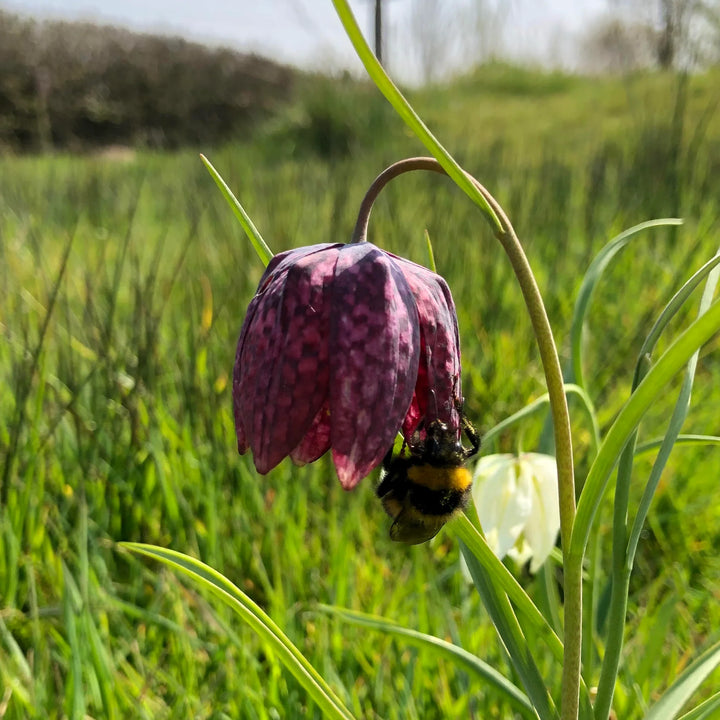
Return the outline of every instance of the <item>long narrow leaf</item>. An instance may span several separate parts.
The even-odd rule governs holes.
[[[629,506],[630,490],[638,429],[634,429],[619,459],[615,491],[613,525],[613,569],[608,632],[595,705],[595,720],[604,720],[609,716],[623,644],[630,576],[641,531],[662,474],[688,413],[699,352],[698,348],[690,358],[685,371],[683,383],[659,451],[655,459],[628,537],[628,519],[631,515]],[[633,380],[633,393],[648,372],[651,355],[662,332],[706,276],[707,282],[700,304],[699,315],[704,314],[710,306],[717,282],[717,271],[713,272],[720,258],[715,257],[694,274],[671,299],[660,314],[640,352]]]
[[[564,657],[563,644],[546,619],[509,571],[494,554],[481,534],[465,514],[461,514],[449,524],[450,528],[474,556],[478,565],[483,568],[489,581],[495,589],[507,594],[508,598],[513,602],[524,621],[537,633],[539,638],[544,639],[556,660],[562,664]],[[591,717],[590,697],[584,678],[580,679],[581,718]]]
[[[274,255],[262,237],[248,214],[227,185],[218,172],[206,157],[201,154],[200,158],[208,170],[248,236],[257,254],[264,266],[267,266]]]
[[[434,254],[433,248],[429,233],[426,228],[424,235],[426,243],[428,254],[428,265],[429,269],[433,272],[437,273],[437,269]]]
[[[712,337],[720,328],[720,302],[716,301],[704,315],[698,318],[675,340],[652,368],[618,415],[608,432],[592,465],[578,503],[576,518],[573,530],[570,551],[576,557],[582,557],[588,540],[591,526],[613,469],[623,448],[646,411],[658,396],[661,389],[682,369],[694,352]]]
[[[353,717],[340,699],[315,669],[269,616],[250,598],[225,577],[204,563],[178,552],[155,546],[138,543],[120,543],[121,546],[131,551],[157,560],[191,578],[196,584],[209,590],[243,618],[264,642],[276,652],[279,659],[305,689],[318,706],[327,717],[346,720]]]
[[[3,615],[0,614],[0,646],[4,643],[7,649],[2,651],[2,656],[13,662],[13,675],[17,674],[22,681],[28,685],[32,685],[33,675],[32,670],[21,648],[12,634],[8,629],[3,619]]]
[[[679,397],[672,414],[667,433],[654,463],[632,526],[627,551],[627,566],[632,569],[639,538],[662,474],[689,410],[692,391],[699,354],[699,348],[691,357],[688,363]],[[710,307],[718,281],[718,271],[712,271],[720,261],[720,255],[704,265],[704,272],[698,271],[693,277],[698,282],[708,274],[706,285],[701,300],[698,316],[702,316]]]
[[[720,665],[720,642],[709,648],[692,663],[685,670],[671,685],[645,716],[645,720],[672,720],[677,717],[685,704],[713,670]]]
[[[534,660],[527,641],[522,631],[506,594],[495,585],[486,569],[462,541],[460,547],[476,588],[510,657],[512,663],[521,680],[537,714],[541,720],[554,720],[559,717],[553,701]]]
[[[49,292],[49,296],[36,343],[29,353],[29,362],[23,361],[14,390],[15,394],[15,405],[14,416],[11,421],[9,442],[4,454],[4,461],[2,473],[0,477],[0,507],[7,507],[11,475],[14,468],[19,447],[20,439],[27,420],[27,403],[40,362],[41,354],[47,338],[51,320],[54,313],[62,284],[68,267],[69,259],[75,236],[73,231],[65,245],[58,270]]]
[[[478,206],[496,231],[502,231],[500,222],[492,208],[455,160],[433,135],[386,73],[366,42],[350,8],[348,0],[333,0],[334,6],[347,34],[370,77],[398,114],[437,160],[450,177]]]
[[[415,646],[428,648],[437,654],[442,655],[471,674],[492,685],[525,717],[530,718],[536,717],[528,698],[524,693],[494,668],[463,648],[436,637],[401,626],[383,617],[326,605],[317,605],[318,610],[335,615],[345,621],[391,635],[400,636]]]
[[[713,445],[720,444],[720,436],[715,436],[695,434],[680,434],[676,440],[676,445]],[[635,452],[636,456],[658,450],[663,442],[662,438],[657,438],[641,444],[636,447]]]
[[[639,353],[639,359],[635,374],[636,379],[640,379],[644,370],[644,366],[655,347],[662,333],[701,282],[720,264],[720,253],[712,258],[694,273],[683,285],[673,297],[663,310],[651,329]],[[711,282],[712,288],[704,294],[702,302],[706,308],[710,303],[717,280]]]
[[[70,661],[70,681],[66,690],[66,698],[68,702],[70,720],[84,720],[86,709],[83,676],[83,650],[78,630],[77,615],[75,605],[80,600],[78,590],[66,565],[63,563],[62,567],[63,573],[63,592],[62,601],[64,626],[68,639],[69,650],[71,654]]]
[[[571,325],[571,352],[573,376],[572,380],[582,387],[585,387],[582,357],[582,337],[586,314],[596,287],[603,273],[610,263],[612,259],[621,249],[625,247],[636,234],[646,229],[659,226],[678,225],[682,224],[682,220],[674,218],[664,218],[642,223],[628,229],[617,236],[602,248],[591,263],[585,275],[576,300]]]
[[[483,442],[485,446],[507,429],[514,424],[542,409],[549,403],[549,395],[547,392],[485,432],[483,436]],[[600,431],[596,413],[592,401],[586,391],[578,385],[571,383],[566,383],[564,387],[567,396],[574,395],[580,399],[590,421],[595,449],[600,445]]]
[[[494,554],[485,540],[466,515],[461,514],[449,525],[449,529],[467,546],[477,561],[487,572],[491,582],[506,593],[524,619],[547,644],[557,661],[562,662],[563,656],[563,644],[544,617],[510,572]]]
[[[720,692],[718,692],[699,705],[677,719],[680,720],[710,720],[713,718],[717,718],[720,713]]]

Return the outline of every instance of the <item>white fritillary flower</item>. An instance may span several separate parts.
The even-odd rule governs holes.
[[[500,559],[508,555],[519,563],[523,563],[531,559],[530,571],[534,573],[543,565],[555,544],[560,525],[556,460],[552,456],[536,453],[523,453],[518,456],[509,454],[498,454],[486,456],[479,460],[475,469],[472,494],[480,522],[490,547]]]

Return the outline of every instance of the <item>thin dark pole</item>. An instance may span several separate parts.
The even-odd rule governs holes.
[[[382,56],[382,0],[375,0],[375,54],[378,61],[382,64],[383,61]]]

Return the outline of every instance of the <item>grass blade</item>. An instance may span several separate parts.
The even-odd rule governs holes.
[[[63,596],[62,601],[63,615],[70,653],[70,680],[66,689],[66,700],[69,706],[69,720],[84,720],[86,708],[83,679],[83,653],[77,621],[78,612],[75,607],[80,598],[67,566],[63,563],[62,567],[63,573]]]
[[[181,553],[156,546],[139,543],[120,543],[121,547],[157,560],[191,578],[194,583],[209,590],[243,618],[260,637],[276,652],[279,659],[305,689],[318,706],[327,717],[346,720],[353,717],[339,698],[315,669],[269,616],[248,596],[222,575],[204,563]]]
[[[699,349],[693,353],[688,363],[679,397],[671,417],[668,430],[655,461],[632,526],[627,551],[627,566],[632,567],[641,532],[662,473],[682,427],[688,414],[699,354]],[[705,313],[710,306],[718,281],[718,272],[713,270],[720,261],[720,256],[716,256],[699,271],[693,277],[683,288],[693,286],[707,275],[708,279],[700,302],[699,317]],[[688,289],[688,297],[692,290]],[[682,303],[678,303],[678,310]]]
[[[206,157],[201,154],[200,158],[208,170],[248,236],[258,256],[266,268],[273,256],[272,252],[257,229],[250,217],[218,172]]]
[[[545,641],[558,661],[562,663],[563,655],[563,647],[562,643],[545,618],[509,571],[495,555],[487,544],[485,540],[466,515],[462,514],[450,523],[450,528],[465,545],[476,560],[487,573],[494,586],[502,590],[515,604],[518,611],[529,624]]]
[[[61,286],[67,270],[69,259],[75,236],[74,231],[69,237],[65,245],[56,277],[50,289],[45,313],[41,323],[38,338],[34,347],[29,352],[30,363],[22,363],[23,370],[18,385],[15,391],[15,406],[10,428],[10,436],[9,447],[5,454],[2,475],[0,479],[0,507],[7,507],[8,497],[12,475],[20,445],[20,441],[27,419],[27,402],[30,396],[33,381],[38,371],[41,356],[48,334],[51,319],[55,310]]]
[[[492,685],[503,694],[524,717],[535,718],[535,713],[526,695],[494,668],[462,648],[439,638],[401,626],[383,617],[321,604],[316,607],[320,610],[332,614],[345,621],[391,635],[400,636],[415,646],[429,648],[438,655],[447,657],[450,661]]]
[[[547,687],[532,657],[529,644],[524,636],[507,596],[494,582],[487,570],[462,541],[460,547],[476,588],[510,657],[512,663],[521,680],[538,716],[542,720],[558,718],[558,714]]]
[[[653,706],[647,714],[644,720],[672,720],[676,718],[684,705],[707,677],[720,663],[720,643],[716,643],[699,656],[673,683]]]
[[[4,622],[2,614],[0,614],[0,640],[8,649],[3,651],[3,656],[12,662],[20,679],[29,686],[32,684],[33,676],[32,670],[22,650]],[[5,653],[9,651],[9,655]]]
[[[428,268],[437,274],[437,269],[434,254],[433,248],[429,233],[426,228],[424,233],[428,254]]]
[[[697,318],[670,346],[648,373],[621,411],[610,428],[591,467],[578,504],[575,525],[573,529],[570,551],[574,557],[582,557],[589,538],[591,526],[612,472],[623,448],[645,413],[656,398],[659,392],[686,364],[694,352],[712,337],[720,328],[720,302],[716,301],[702,317]]]
[[[675,225],[681,225],[683,220],[674,218],[664,218],[645,222],[632,227],[621,233],[602,248],[592,261],[585,275],[576,300],[571,323],[571,335],[572,381],[585,388],[582,357],[582,333],[587,312],[596,287],[602,275],[615,255],[629,243],[633,236],[642,231],[653,227]]]
[[[624,637],[630,576],[641,531],[663,472],[688,413],[699,352],[699,348],[692,355],[687,365],[681,389],[658,453],[655,459],[628,537],[629,501],[637,435],[637,427],[633,432],[620,457],[616,481],[613,529],[613,579],[607,641],[596,701],[596,720],[602,720],[609,715]],[[674,316],[704,276],[709,276],[700,304],[699,315],[704,314],[710,305],[717,283],[717,272],[712,272],[720,257],[716,257],[695,274],[668,303],[655,324],[640,354],[633,383],[633,391],[645,375],[653,348],[670,318]]]
[[[549,394],[545,393],[512,415],[506,418],[483,434],[483,446],[487,448],[488,444],[512,425],[540,410],[549,404]],[[577,384],[565,383],[565,392],[567,396],[574,395],[580,399],[590,422],[595,451],[600,446],[600,431],[596,413],[593,403],[586,391]],[[553,452],[550,447],[549,452]]]
[[[720,710],[720,692],[718,692],[696,707],[687,713],[681,716],[678,720],[706,720],[718,716],[716,711]]]
[[[686,302],[697,287],[712,271],[720,262],[720,253],[709,260],[680,288],[663,310],[644,342],[639,353],[639,358],[634,377],[639,381],[646,369],[648,361],[662,333],[672,319]],[[717,281],[708,280],[712,285],[712,291],[704,293],[702,302],[706,307],[710,302]]]
[[[713,445],[720,444],[720,436],[716,436],[693,434],[680,434],[676,440],[676,445]],[[636,456],[646,453],[655,451],[659,449],[663,442],[663,438],[657,438],[638,445],[634,452]]]

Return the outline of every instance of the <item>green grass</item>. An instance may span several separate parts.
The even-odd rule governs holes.
[[[286,463],[263,479],[235,450],[229,382],[239,327],[263,268],[195,153],[141,154],[124,162],[67,156],[0,159],[0,645],[0,718],[264,718],[317,716],[300,687],[233,615],[168,572],[116,547],[123,540],[154,543],[195,555],[225,574],[266,609],[359,717],[510,717],[510,709],[491,688],[432,654],[313,610],[318,602],[386,616],[403,625],[457,642],[506,674],[512,673],[475,592],[458,573],[458,548],[447,538],[414,549],[393,544],[370,478],[353,493],[343,493],[327,461],[300,469]],[[683,228],[648,231],[623,251],[599,286],[590,312],[586,377],[605,429],[627,397],[637,352],[659,311],[678,286],[720,247],[720,118],[710,112],[717,100],[717,73],[691,79],[685,104],[676,102],[677,79],[665,76],[591,80],[539,75],[497,65],[412,100],[433,131],[500,200],[513,220],[538,276],[563,358],[568,358],[570,320],[576,292],[592,256],[619,230],[655,216],[684,215]],[[489,428],[544,392],[539,360],[512,273],[476,208],[443,177],[407,176],[389,186],[373,212],[369,238],[389,250],[426,263],[425,228],[429,230],[438,269],[449,281],[458,307],[468,413],[480,428]],[[633,574],[624,660],[615,706],[619,718],[634,718],[714,638],[720,625],[720,507],[715,501],[720,459],[714,448],[684,446],[675,449],[652,509]],[[337,112],[332,93],[299,109],[305,127],[319,117],[349,138],[329,149],[315,146],[290,116],[277,122],[255,145],[205,150],[276,253],[291,246],[348,240],[365,187],[386,164],[407,154],[425,154],[377,99],[362,88],[341,95],[357,112]],[[702,352],[686,431],[717,435],[720,376],[716,341]],[[483,450],[535,449],[542,427],[542,416]],[[578,473],[587,470],[591,438],[580,407],[573,412]],[[643,422],[640,441],[659,435],[680,385]],[[609,566],[611,502],[601,509],[600,541],[605,569]],[[651,459],[639,460],[630,502],[638,503]],[[558,672],[549,654],[536,659],[548,677]],[[535,597],[541,589],[519,568],[521,581]],[[693,306],[671,326],[675,332],[696,312]]]

